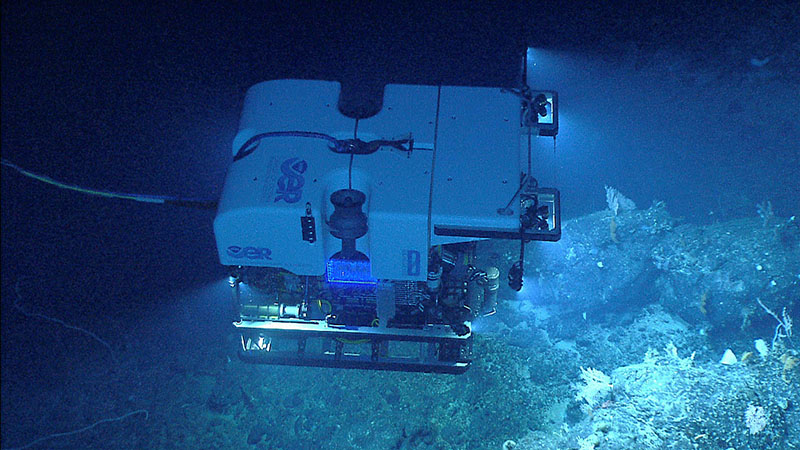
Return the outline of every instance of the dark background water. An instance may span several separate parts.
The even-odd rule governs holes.
[[[401,83],[515,86],[519,72],[519,60],[527,45],[541,49],[540,87],[560,91],[563,123],[554,160],[550,140],[542,144],[542,179],[561,187],[566,218],[605,208],[603,185],[615,186],[646,208],[654,200],[666,200],[672,213],[698,223],[756,214],[756,204],[770,199],[778,215],[797,214],[799,126],[795,107],[800,106],[799,13],[796,3],[733,2],[728,6],[710,2],[633,2],[625,6],[603,6],[596,2],[569,2],[565,5],[511,3],[501,6],[472,2],[419,6],[374,1],[324,7],[312,2],[240,4],[175,2],[167,4],[99,2],[60,3],[12,2],[2,3],[2,156],[23,167],[71,183],[116,191],[215,198],[220,192],[245,89],[258,81],[288,77],[331,79],[349,83]],[[212,228],[213,213],[90,197],[35,182],[2,168],[2,266],[4,355],[7,335],[27,332],[31,327],[10,309],[10,287],[21,278],[32,280],[34,306],[64,310],[101,317],[129,311],[145,315],[165,314],[160,306],[174,302],[177,295],[221,279],[225,274],[216,257]],[[219,319],[209,304],[209,327]],[[750,59],[773,58],[761,68]]]

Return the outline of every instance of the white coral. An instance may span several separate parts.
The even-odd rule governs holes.
[[[581,377],[585,383],[585,386],[580,386],[576,395],[577,400],[584,400],[590,408],[594,408],[613,388],[610,377],[599,370],[591,368],[585,369],[581,366]]]
[[[605,186],[606,196],[608,207],[614,214],[616,216],[619,210],[628,211],[636,209],[635,203],[630,199],[626,197],[613,187]]]
[[[745,412],[745,422],[751,435],[757,434],[765,428],[768,422],[768,418],[764,406],[755,406],[750,404]]]

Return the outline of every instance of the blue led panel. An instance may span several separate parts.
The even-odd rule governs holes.
[[[350,260],[328,259],[326,266],[326,273],[327,281],[333,283],[366,284],[376,284],[377,280],[372,278],[370,261],[366,260],[360,260],[354,261]]]

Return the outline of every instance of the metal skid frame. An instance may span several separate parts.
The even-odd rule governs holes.
[[[343,368],[460,374],[466,371],[470,364],[472,348],[471,332],[463,336],[456,335],[447,325],[428,325],[420,329],[369,327],[359,327],[331,325],[324,321],[293,319],[286,320],[246,321],[234,322],[234,326],[241,332],[241,343],[240,358],[247,363]]]

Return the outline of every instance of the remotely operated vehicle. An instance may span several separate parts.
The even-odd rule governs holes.
[[[228,171],[213,227],[221,263],[229,267],[234,325],[239,334],[241,359],[254,363],[452,373],[463,373],[472,359],[472,322],[478,317],[494,313],[501,281],[507,280],[512,289],[521,289],[524,245],[531,240],[557,241],[561,234],[559,190],[540,186],[523,162],[530,159],[531,139],[558,133],[557,92],[530,90],[524,80],[522,89],[388,84],[384,87],[380,111],[368,117],[355,117],[342,110],[339,82],[289,79],[262,82],[250,88],[245,97],[239,130],[233,142],[233,162]],[[519,240],[521,257],[502,275],[498,267],[481,265],[475,242],[491,238]]]
[[[241,359],[254,363],[450,373],[463,373],[471,362],[474,319],[494,314],[503,277],[516,292],[522,288],[525,244],[531,241],[559,241],[561,234],[559,190],[539,186],[531,171],[532,140],[541,136],[556,138],[558,131],[558,95],[553,91],[529,89],[527,58],[523,58],[520,89],[389,84],[382,87],[376,109],[354,107],[337,81],[275,80],[256,84],[246,93],[239,130],[233,142],[233,157],[220,200],[214,200],[98,190],[66,183],[25,169],[2,157],[2,166],[52,186],[89,195],[157,204],[216,210],[214,230],[220,262],[230,269],[233,324],[239,334]],[[477,251],[477,240],[508,239],[520,241],[519,259],[502,272]]]

